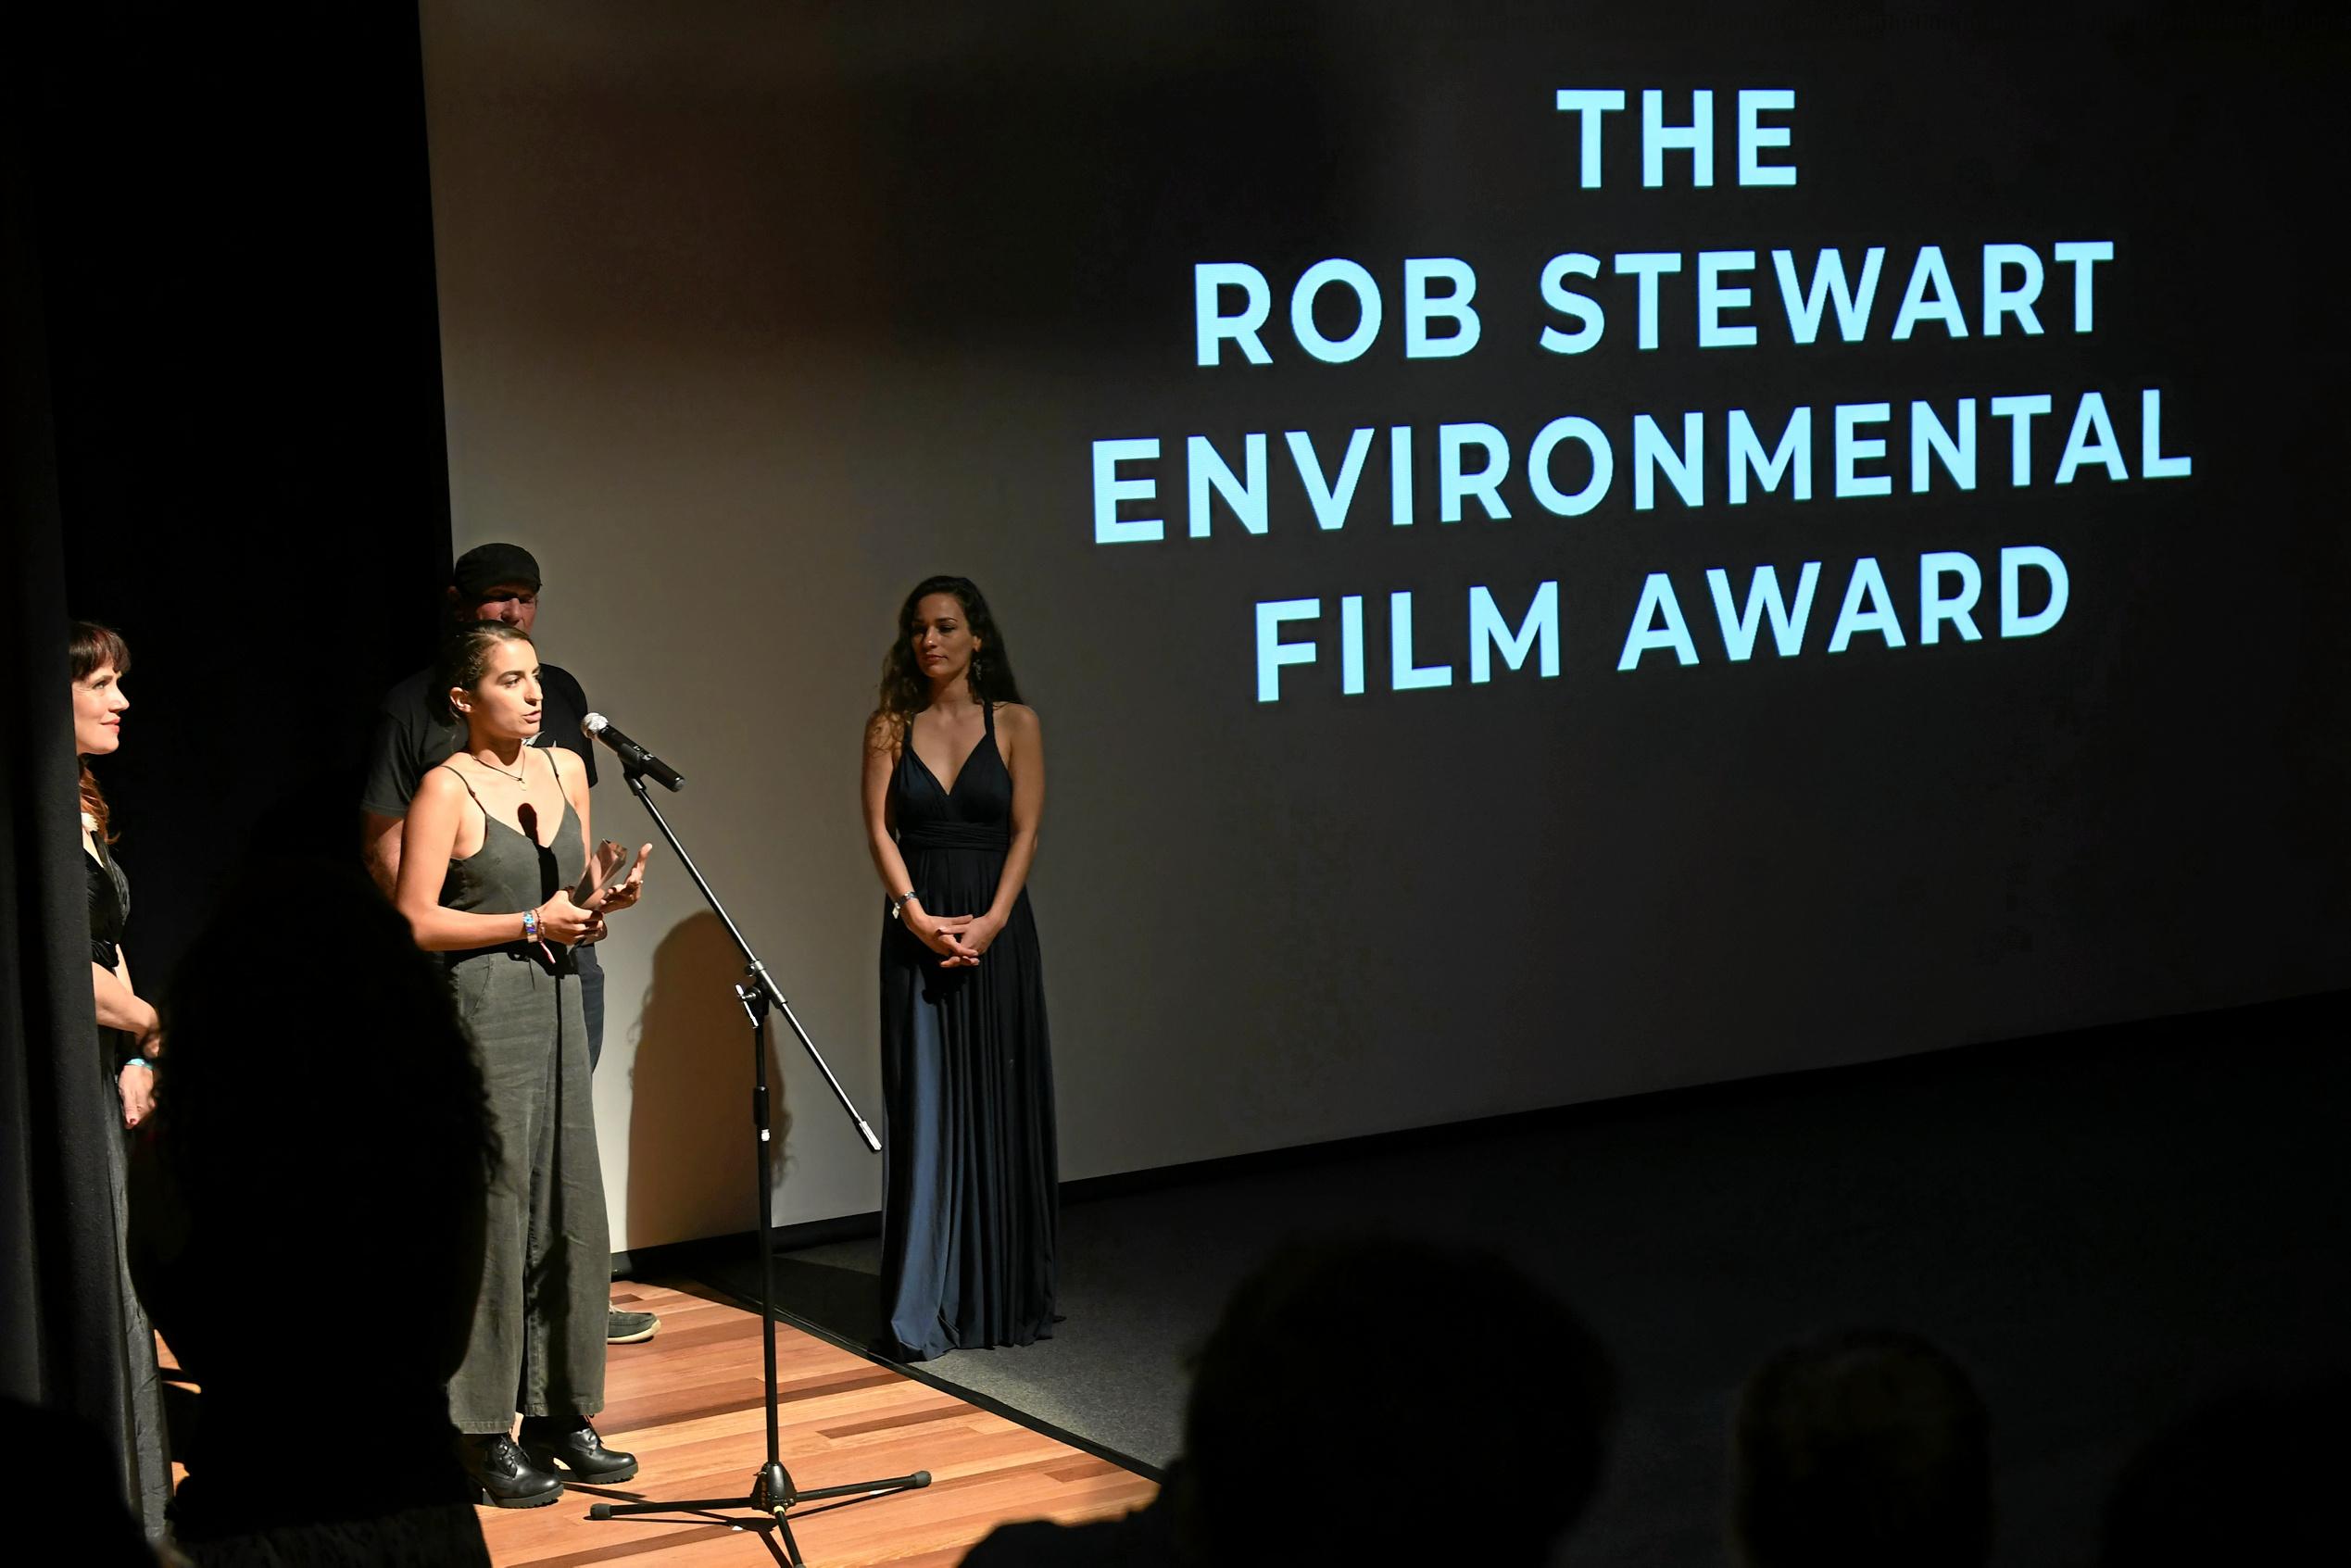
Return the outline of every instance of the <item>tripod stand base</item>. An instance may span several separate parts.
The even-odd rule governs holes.
[[[778,1388],[772,1205],[773,1191],[767,1018],[771,1009],[781,1011],[847,1111],[871,1151],[879,1152],[883,1144],[860,1114],[761,962],[648,795],[643,767],[633,763],[625,771],[625,780],[725,929],[747,965],[745,979],[732,988],[749,1023],[752,1061],[751,1123],[754,1135],[758,1246],[761,1269],[760,1298],[766,1424],[766,1462],[754,1475],[747,1498],[592,1505],[589,1519],[603,1520],[658,1512],[715,1512],[741,1508],[767,1517],[780,1536],[791,1568],[805,1568],[792,1532],[790,1511],[800,1504],[823,1499],[880,1496],[930,1486],[929,1473],[801,1491],[781,1461],[777,1421]]]
[[[790,1530],[790,1511],[802,1504],[836,1499],[882,1495],[929,1486],[932,1477],[926,1470],[901,1476],[804,1490],[798,1488],[787,1470],[779,1462],[770,1461],[754,1474],[748,1496],[711,1499],[646,1501],[621,1504],[597,1503],[590,1507],[588,1517],[594,1521],[652,1513],[709,1512],[740,1509],[768,1517],[782,1533],[790,1563],[796,1568],[804,1563]]]

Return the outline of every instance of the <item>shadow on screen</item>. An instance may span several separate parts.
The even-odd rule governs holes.
[[[743,973],[739,955],[715,915],[702,911],[677,924],[662,938],[654,955],[652,982],[644,998],[633,1076],[626,1206],[629,1235],[639,1245],[748,1231],[756,1224],[750,1099],[752,1085],[748,1022],[733,988]],[[785,1148],[792,1117],[771,1024],[768,1072],[773,1092],[773,1148]]]

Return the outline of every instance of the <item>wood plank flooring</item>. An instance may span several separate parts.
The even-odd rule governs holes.
[[[809,1489],[927,1469],[935,1479],[927,1489],[817,1506],[792,1527],[812,1567],[948,1568],[999,1522],[1041,1516],[1070,1522],[1125,1512],[1151,1499],[1156,1488],[1149,1479],[1025,1428],[786,1324],[777,1325],[782,1459],[798,1484]],[[667,1513],[599,1522],[585,1517],[591,1502],[739,1496],[765,1456],[760,1323],[755,1314],[694,1291],[622,1283],[615,1301],[661,1315],[661,1332],[648,1343],[610,1348],[607,1410],[597,1424],[609,1442],[639,1456],[640,1475],[622,1487],[571,1486],[555,1505],[530,1511],[482,1510],[493,1560],[503,1568],[622,1562],[634,1568],[779,1562],[759,1528],[737,1530],[698,1515]]]

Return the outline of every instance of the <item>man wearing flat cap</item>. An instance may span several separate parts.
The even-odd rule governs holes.
[[[365,855],[371,872],[389,897],[397,882],[405,813],[423,775],[463,747],[465,729],[451,721],[429,668],[405,679],[387,693],[378,711],[363,801]],[[510,543],[490,543],[468,551],[456,561],[447,596],[450,621],[505,621],[529,634],[534,623],[543,578],[531,552]],[[578,754],[591,787],[597,778],[592,743],[581,730],[589,707],[581,684],[570,672],[544,660],[540,666],[543,720],[539,735],[525,744],[563,746]],[[595,948],[591,944],[574,949],[592,1069],[600,1054],[603,1020],[603,977]],[[651,1337],[660,1324],[654,1314],[612,1311],[608,1327],[610,1341],[623,1344]]]

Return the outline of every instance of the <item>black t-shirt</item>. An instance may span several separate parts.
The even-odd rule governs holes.
[[[362,805],[364,810],[383,817],[403,817],[424,773],[462,748],[466,731],[446,715],[430,671],[421,671],[387,692],[378,712]],[[592,743],[580,727],[589,709],[582,686],[567,671],[541,665],[543,725],[533,745],[557,745],[574,751],[585,764],[588,784],[595,784],[597,774]]]

